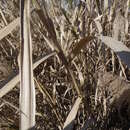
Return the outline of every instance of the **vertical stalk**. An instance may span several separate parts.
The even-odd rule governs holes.
[[[22,130],[26,130],[32,128],[35,124],[35,90],[33,78],[32,60],[32,44],[30,28],[30,0],[21,0],[21,36],[21,45],[20,62],[20,98],[20,108],[22,112],[20,116],[21,120],[20,121],[20,129]]]

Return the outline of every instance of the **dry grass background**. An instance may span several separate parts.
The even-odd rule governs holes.
[[[49,5],[44,5],[43,1],[37,0],[40,5],[40,9],[46,14],[44,18],[37,6],[31,5],[31,29],[33,48],[33,60],[34,62],[50,53],[53,49],[57,51],[58,54],[50,57],[39,65],[38,67],[34,69],[34,75],[36,83],[36,123],[35,130],[57,130],[62,128],[68,115],[71,110],[75,111],[73,115],[77,114],[74,121],[74,130],[94,130],[99,129],[103,130],[114,129],[120,129],[124,127],[117,113],[112,112],[111,107],[98,102],[95,106],[95,95],[97,88],[97,76],[100,71],[104,74],[111,71],[117,75],[124,77],[125,80],[130,81],[130,72],[127,66],[119,60],[117,56],[98,39],[94,36],[101,34],[112,37],[122,42],[129,47],[130,45],[130,12],[127,17],[127,0],[112,1],[111,5],[107,8],[104,3],[99,0],[87,0],[88,4],[81,2],[80,5],[72,8],[67,11],[61,9],[60,4],[58,0],[52,0]],[[0,39],[0,86],[1,89],[4,83],[18,73],[18,64],[17,59],[20,48],[20,38],[19,25],[9,33],[10,34]],[[0,99],[0,126],[1,130],[19,130],[19,117],[20,113],[19,106],[19,83],[14,88]],[[7,26],[17,18],[19,17],[19,0],[0,0],[0,30]],[[73,108],[74,103],[80,95],[82,98],[82,102],[79,106],[79,108]],[[104,97],[103,92],[98,94],[98,98]],[[101,91],[107,91],[103,90],[106,86],[106,80]],[[75,88],[75,80],[79,90]],[[53,43],[59,45],[50,45],[47,43]],[[64,58],[61,52],[62,49],[65,56]],[[127,31],[127,19],[129,28]],[[48,9],[46,13],[44,6]],[[57,48],[60,44],[61,49]],[[48,19],[47,14],[49,15],[50,20]],[[13,25],[7,32],[13,28]],[[76,80],[72,79],[73,76]],[[47,21],[44,21],[46,17]],[[53,23],[50,23],[52,19]],[[54,36],[54,30],[56,33]],[[101,99],[101,102],[105,101]]]

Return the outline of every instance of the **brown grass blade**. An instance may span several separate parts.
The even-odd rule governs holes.
[[[101,16],[103,15],[99,16],[98,17],[94,19],[94,21],[97,27],[99,34],[101,34],[103,30],[102,27],[102,26],[99,20],[103,17]]]
[[[17,18],[12,22],[5,27],[0,30],[0,40],[1,40],[9,34],[18,26],[20,22],[20,18],[19,17]]]
[[[44,85],[41,85],[41,83],[37,81],[36,77],[35,80],[36,85],[41,93],[44,95],[46,95],[47,99],[47,101],[51,107],[55,115],[61,126],[62,127],[63,127],[62,118],[60,114],[61,113],[59,113],[56,111],[55,102],[52,98],[51,96],[46,89]]]
[[[57,40],[56,34],[53,22],[49,16],[48,14],[45,6],[44,5],[43,10],[41,9],[37,1],[35,0],[33,0],[34,6],[36,9],[36,11],[40,19],[45,27],[47,31],[49,36],[48,36],[50,39],[50,44],[52,44],[53,48],[54,48],[58,55],[58,56],[62,62],[63,63],[70,74],[71,77],[74,85],[74,87],[76,90],[79,96],[80,94],[81,96],[81,92],[74,77],[73,73],[70,68],[68,64],[67,58],[65,56],[63,50],[62,50],[60,45],[59,44]]]
[[[93,36],[88,36],[82,39],[76,44],[75,48],[74,48],[69,56],[69,59],[72,61],[76,55],[78,55],[82,48],[83,49],[85,46],[86,45],[93,39]]]
[[[9,77],[9,79],[6,80],[4,85],[1,85],[0,92],[0,98],[1,98],[5,95],[15,87],[19,81],[20,77],[19,78],[19,73],[18,75],[14,74],[10,74],[12,75],[10,76]],[[13,78],[10,79],[10,78],[11,77]]]
[[[16,74],[12,73],[14,74],[11,74],[7,80],[6,79],[5,83],[0,86],[0,98],[1,98],[14,88],[19,82],[20,79],[19,74],[20,73]],[[33,69],[34,69],[43,62],[49,58],[55,55],[57,53],[54,52],[52,52],[50,53],[45,56],[39,58],[35,61],[33,65]]]
[[[91,0],[86,0],[87,5],[86,3],[86,5],[89,12],[91,12]]]
[[[22,114],[22,112],[18,107],[11,103],[5,100],[6,99],[0,99],[1,100],[3,100],[1,101],[5,104],[3,105],[7,105],[13,108],[18,112],[21,112]],[[23,114],[24,114],[24,113],[23,112]]]
[[[64,124],[64,128],[63,126],[64,130],[73,130],[74,122],[76,116],[80,105],[82,101],[82,98],[80,97],[78,97],[75,102],[74,105],[66,119],[65,123]]]
[[[5,24],[6,25],[8,25],[8,23],[1,9],[0,8],[0,13]]]
[[[75,30],[75,27],[73,26],[73,22],[74,18],[72,21],[72,24],[66,14],[66,11],[62,8],[61,10],[66,20],[70,26],[71,27],[71,31],[76,38],[78,38],[78,36]],[[73,17],[74,17],[74,16],[73,15]]]
[[[100,0],[96,0],[96,5],[98,12],[99,15],[103,14],[102,13]]]
[[[49,37],[53,42],[50,43],[53,44],[54,49],[58,52],[59,52],[60,46],[61,45],[57,44],[57,39],[54,26],[53,22],[50,18],[48,14],[45,6],[43,6],[43,11],[41,8],[39,4],[36,0],[33,0],[33,3],[36,11],[40,19],[48,32],[49,36]]]
[[[83,74],[78,66],[75,62],[76,61],[72,61],[72,62],[74,65],[78,73],[78,77],[80,81],[80,86],[83,86],[85,81],[84,80]]]

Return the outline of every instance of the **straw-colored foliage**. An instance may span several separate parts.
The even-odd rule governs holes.
[[[130,64],[130,0],[1,0],[0,3],[0,130],[25,130],[29,129],[42,130],[49,130],[53,129],[58,130],[106,130],[110,129],[119,130],[129,130],[130,114],[130,93],[130,70],[129,72]]]

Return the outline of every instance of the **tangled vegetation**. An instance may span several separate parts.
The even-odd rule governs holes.
[[[34,128],[36,130],[110,130],[128,130],[130,126],[130,112],[129,114],[130,106],[129,96],[130,90],[130,83],[129,59],[125,58],[116,51],[115,42],[118,44],[123,43],[121,50],[124,47],[129,53],[130,42],[130,0],[65,0],[38,0],[31,0],[30,24],[33,50],[32,52],[35,88],[36,104],[36,122]],[[1,0],[0,3],[0,130],[18,130],[20,127],[20,113],[22,113],[19,102],[20,92],[19,64],[18,61],[21,47],[20,20],[20,0]],[[107,46],[104,43],[109,41],[113,45]],[[124,55],[128,57],[130,53]]]

